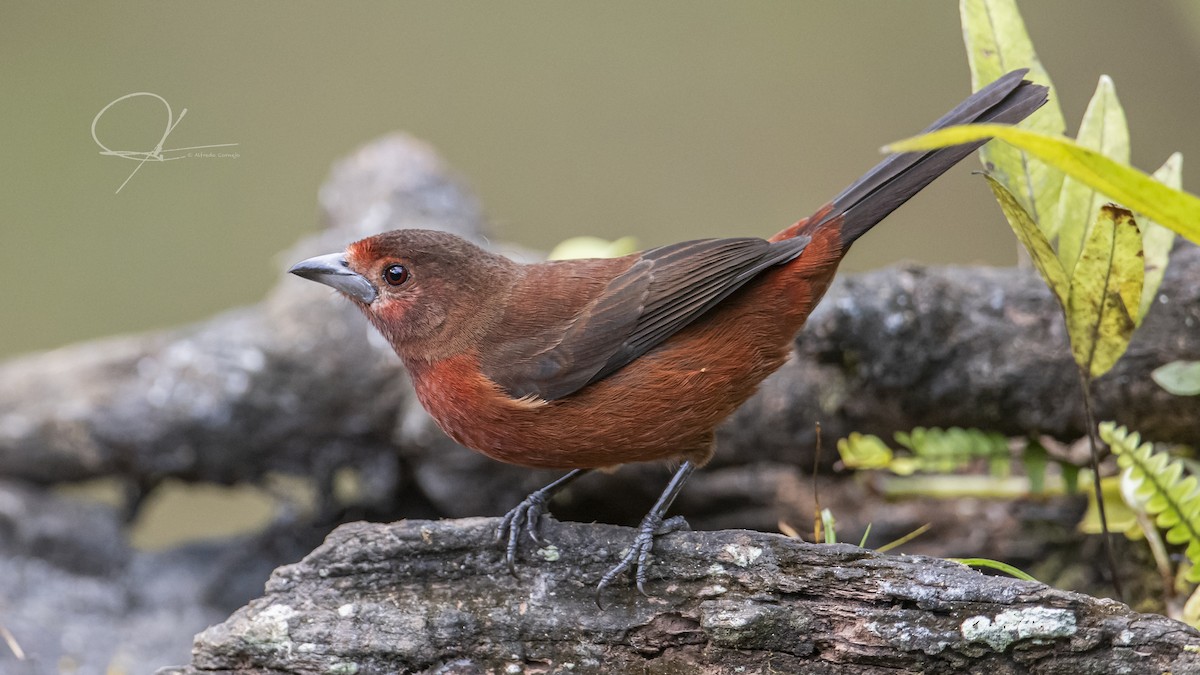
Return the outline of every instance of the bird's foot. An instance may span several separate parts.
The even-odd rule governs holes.
[[[635,571],[636,586],[641,593],[649,597],[645,589],[645,584],[655,538],[683,529],[689,529],[689,525],[682,516],[675,516],[664,520],[662,515],[652,512],[643,519],[633,542],[619,563],[602,576],[596,590],[596,604],[602,608],[601,597],[604,588],[622,574],[632,567]]]
[[[540,529],[549,499],[552,495],[545,487],[532,493],[505,515],[494,533],[496,543],[506,541],[505,557],[510,573],[516,576],[515,563],[520,535],[525,532],[535,544],[541,544]]]
[[[553,497],[576,479],[590,471],[590,469],[574,469],[553,482],[534,492],[504,516],[495,533],[495,542],[506,541],[506,560],[510,573],[516,575],[515,568],[516,554],[521,533],[526,532],[534,543],[541,545],[540,529],[548,503]]]

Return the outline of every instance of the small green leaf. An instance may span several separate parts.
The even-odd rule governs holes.
[[[1200,583],[1200,565],[1194,565],[1189,568],[1185,576],[1186,581],[1190,583]],[[1197,592],[1200,592],[1199,588]]]
[[[973,142],[988,138],[996,138],[1019,147],[1060,170],[1102,192],[1111,199],[1139,212],[1195,243],[1200,244],[1200,198],[1186,192],[1170,188],[1134,168],[1113,161],[1096,152],[1080,146],[1069,139],[1036,133],[1008,125],[988,124],[975,124],[949,127],[890,144],[882,150],[887,153],[917,152]]]
[[[823,508],[820,513],[821,517],[822,528],[824,535],[824,542],[827,544],[837,544],[836,526],[836,522],[831,510],[828,508]]]
[[[1153,380],[1166,391],[1177,396],[1193,396],[1200,395],[1200,361],[1180,361],[1171,362],[1157,368],[1151,373]]]
[[[1168,265],[1170,252],[1174,243],[1175,233],[1150,219],[1138,216],[1142,231],[1146,270],[1142,296],[1136,321],[1139,325],[1153,303]],[[1163,184],[1177,190],[1181,189],[1182,154],[1176,152],[1153,174],[1154,178]]]
[[[1035,440],[1030,440],[1025,449],[1022,456],[1023,462],[1030,485],[1030,492],[1034,494],[1042,494],[1045,490],[1045,476],[1049,461],[1049,454],[1042,444]]]
[[[854,431],[846,438],[840,439],[837,444],[837,448],[843,462],[848,467],[854,469],[877,469],[887,467],[893,458],[893,452],[881,439],[873,435],[864,435]]]
[[[1144,270],[1140,236],[1131,211],[1109,204],[1102,207],[1080,255],[1071,283],[1067,314],[1067,326],[1075,361],[1089,377],[1099,377],[1109,370],[1125,351],[1135,328],[1134,315],[1141,297]]]
[[[1078,484],[1080,469],[1078,466],[1068,463],[1062,463],[1060,468],[1064,485],[1064,492],[1069,495],[1077,494],[1078,490]]]
[[[1038,58],[1014,0],[960,0],[960,13],[974,91],[978,90],[1014,69],[1030,68],[1027,79],[1049,87],[1049,101],[1022,123],[1024,127],[1044,134],[1061,135],[1065,130],[1065,120],[1048,74]],[[1032,161],[1021,149],[1001,144],[987,144],[980,149],[980,157],[986,171],[1012,192],[1021,206],[1040,227],[1045,228],[1055,215],[1055,208],[1063,178],[1061,173],[1040,162]]]
[[[868,523],[859,544],[859,548],[865,548],[866,543],[872,528],[872,523]]]
[[[990,176],[984,175],[1015,234],[1030,255],[1041,276],[1052,291],[1065,311],[1067,306],[1070,286],[1064,270],[1047,238],[1012,194],[1001,183]]]
[[[948,560],[971,567],[980,567],[994,569],[1019,579],[1023,580],[1036,582],[1037,579],[1017,568],[1009,564],[989,559],[981,558],[949,558]]]
[[[1198,481],[1194,475],[1190,475],[1173,487],[1169,492],[1171,498],[1190,509],[1194,506],[1191,502],[1196,497]]]
[[[1129,134],[1124,111],[1118,99],[1111,79],[1103,75],[1084,115],[1076,141],[1080,146],[1094,150],[1123,165],[1128,165],[1130,156]],[[1068,277],[1070,277],[1090,227],[1105,199],[1092,187],[1069,176],[1064,180],[1060,195],[1056,229],[1050,231],[1050,236],[1058,235],[1058,254]]]

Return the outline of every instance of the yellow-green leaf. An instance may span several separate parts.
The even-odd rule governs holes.
[[[1067,314],[1067,326],[1075,361],[1089,377],[1098,377],[1107,372],[1125,351],[1135,328],[1134,316],[1141,297],[1144,270],[1140,236],[1131,211],[1109,204],[1102,207],[1083,247],[1071,281]]]
[[[630,236],[623,237],[613,241],[591,236],[578,236],[561,241],[548,255],[548,260],[560,260],[584,258],[609,258],[622,256],[636,251],[638,247],[637,239]]]
[[[1123,499],[1121,493],[1121,476],[1113,476],[1100,479],[1108,529],[1114,532],[1122,532],[1131,538],[1135,538],[1141,534],[1141,529],[1138,523],[1136,514]],[[1094,492],[1089,489],[1087,510],[1078,525],[1079,531],[1088,534],[1098,534],[1103,531]]]
[[[1142,230],[1146,270],[1142,296],[1136,321],[1139,325],[1152,305],[1168,265],[1170,252],[1174,243],[1175,233],[1170,230],[1147,218],[1139,217],[1139,223]],[[1152,175],[1155,179],[1167,186],[1177,190],[1181,189],[1182,154],[1176,152],[1170,156],[1162,166]]]
[[[890,471],[900,476],[909,476],[917,472],[921,467],[921,463],[913,457],[894,457],[887,466]]]
[[[1054,294],[1065,312],[1068,303],[1069,285],[1065,272],[1048,240],[1010,191],[990,175],[984,175],[1009,223],[1017,237],[1028,252],[1040,274]]]
[[[1095,151],[1119,163],[1128,165],[1130,156],[1129,134],[1124,111],[1118,99],[1111,79],[1104,74],[1100,79],[1096,90],[1085,112],[1076,141],[1081,146]],[[1058,252],[1067,276],[1071,274],[1090,226],[1096,220],[1098,210],[1107,199],[1086,183],[1067,176],[1062,185],[1055,221],[1047,232],[1050,237],[1058,236]]]
[[[1194,627],[1200,624],[1200,587],[1191,592],[1187,600],[1184,604],[1182,615],[1180,620]],[[1196,581],[1192,578],[1197,576],[1197,567],[1182,565],[1180,571],[1183,572],[1186,568],[1185,577],[1190,581]],[[1193,645],[1194,649],[1189,650],[1187,646],[1184,647],[1184,651],[1190,651],[1194,653],[1200,650],[1200,646]]]
[[[1195,243],[1200,244],[1200,198],[1186,192],[1170,188],[1134,168],[1115,162],[1094,151],[1082,147],[1067,138],[1044,135],[1007,125],[989,124],[974,124],[949,127],[893,143],[882,149],[886,153],[896,153],[924,151],[972,142],[987,138],[996,138],[1021,148],[1058,169],[1104,193],[1111,199],[1137,211]]]
[[[1178,360],[1166,364],[1152,371],[1151,376],[1156,383],[1169,393],[1179,396],[1193,396],[1200,395],[1200,361],[1186,361]]]
[[[843,462],[848,467],[854,469],[876,469],[886,467],[893,460],[893,452],[879,437],[872,435],[866,435],[853,431],[847,438],[840,439],[837,444],[837,448]]]
[[[1024,128],[1051,135],[1061,135],[1065,130],[1065,120],[1049,75],[1038,58],[1014,0],[960,0],[960,14],[971,73],[973,90],[977,91],[1010,71],[1021,68],[1029,68],[1027,79],[1049,87],[1049,101],[1021,124]],[[980,156],[986,171],[994,176],[1017,198],[1018,202],[1043,230],[1055,215],[1055,207],[1063,179],[1062,174],[1039,162],[1030,160],[1026,153],[1017,148],[1001,144],[990,144],[980,148]]]

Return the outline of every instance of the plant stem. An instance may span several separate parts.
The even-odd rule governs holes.
[[[819,496],[819,486],[818,482],[819,464],[821,452],[821,426],[819,420],[815,424],[815,448],[813,465],[812,470],[812,487],[814,498],[814,542],[818,543],[823,540],[822,531],[822,509]]]
[[[1124,602],[1124,596],[1116,561],[1112,538],[1112,534],[1108,528],[1106,514],[1101,485],[1101,477],[1099,469],[1099,456],[1098,443],[1096,435],[1097,424],[1094,417],[1090,389],[1090,379],[1085,371],[1081,367],[1079,371],[1084,403],[1086,425],[1090,448],[1090,458],[1093,475],[1093,485],[1104,542],[1104,547],[1109,564],[1113,587],[1118,600]]]

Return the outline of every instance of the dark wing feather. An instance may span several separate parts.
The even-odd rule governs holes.
[[[851,243],[939,176],[986,142],[986,140],[922,153],[908,153],[890,156],[847,188],[833,200],[832,207],[823,218],[808,225],[811,232],[834,218],[841,218],[841,235],[844,243]],[[923,133],[959,124],[974,123],[998,123],[1015,124],[1026,118],[1047,101],[1048,88],[1022,80],[1028,69],[1011,71],[974,94],[927,128]]]
[[[486,374],[514,397],[533,396],[548,400],[559,399],[607,376],[654,348],[709,310],[767,268],[796,259],[810,240],[806,236],[773,243],[753,238],[712,239],[683,242],[645,251],[629,268],[612,279],[602,292],[569,322],[545,327],[541,334],[514,336],[511,345],[494,345],[493,353],[506,356],[483,365]]]

